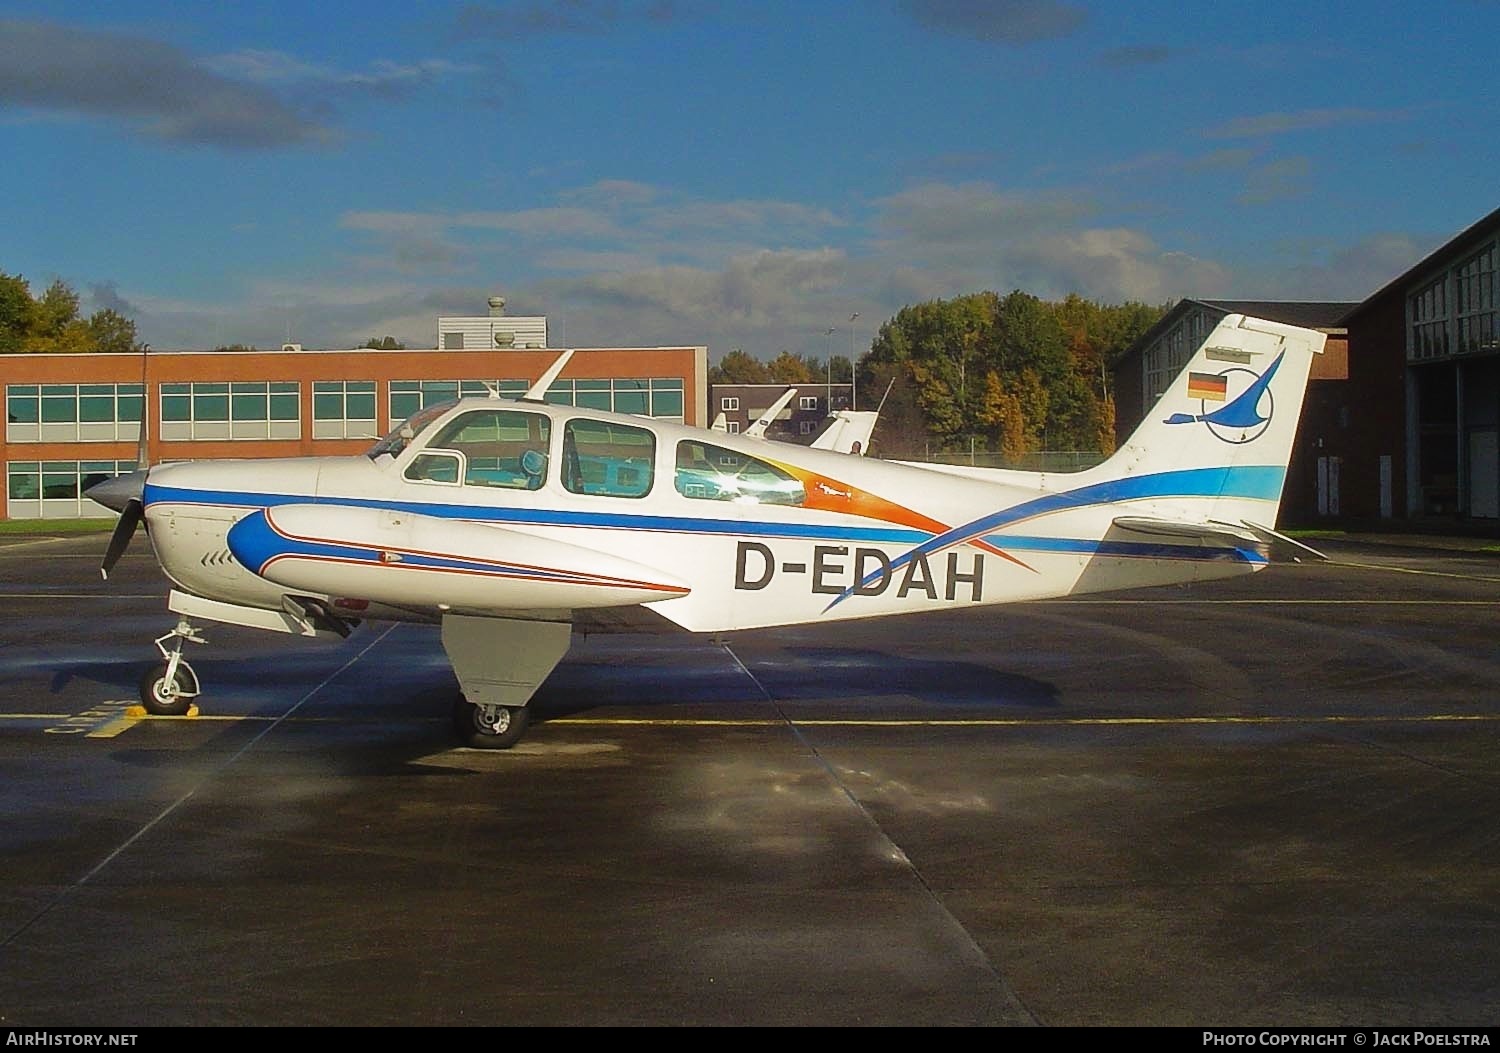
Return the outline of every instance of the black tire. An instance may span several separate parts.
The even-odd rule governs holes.
[[[529,724],[529,710],[525,707],[501,707],[496,711],[498,718],[492,723],[486,719],[484,710],[461,697],[456,701],[453,711],[454,727],[462,743],[470,748],[498,750],[509,748],[521,739]]]
[[[157,716],[181,716],[188,713],[192,705],[195,686],[190,672],[180,663],[171,682],[167,680],[168,663],[163,662],[149,668],[139,682],[139,694],[142,704],[149,714]]]

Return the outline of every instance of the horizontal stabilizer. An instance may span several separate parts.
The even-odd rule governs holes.
[[[1196,540],[1213,545],[1234,547],[1253,546],[1264,542],[1258,535],[1247,527],[1238,527],[1227,523],[1181,521],[1135,516],[1122,516],[1112,520],[1115,527],[1135,533],[1161,537]]]
[[[1305,558],[1326,562],[1326,555],[1310,547],[1268,527],[1247,521],[1236,524],[1212,521],[1194,522],[1145,517],[1127,517],[1114,518],[1113,525],[1118,528],[1141,534],[1180,539],[1191,539],[1207,544],[1237,547],[1266,547],[1271,558],[1283,552],[1293,561],[1300,562]]]
[[[1329,559],[1325,554],[1305,544],[1265,526],[1247,521],[1242,521],[1242,525],[1271,547],[1273,554],[1282,546],[1292,551],[1292,559],[1299,562],[1304,555],[1318,561],[1325,562]]]

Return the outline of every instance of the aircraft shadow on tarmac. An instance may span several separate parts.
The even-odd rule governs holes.
[[[1057,688],[1050,683],[972,662],[920,658],[867,649],[826,647],[787,648],[797,664],[751,668],[776,698],[790,700],[857,700],[866,696],[911,696],[926,704],[983,708],[1058,707]]]
[[[1049,683],[971,662],[921,659],[864,648],[781,648],[775,662],[742,655],[747,666],[775,702],[829,702],[840,708],[870,706],[872,714],[888,708],[896,695],[907,705],[912,697],[927,705],[980,709],[1057,708],[1057,688]],[[542,687],[533,701],[535,722],[614,707],[659,707],[687,704],[706,706],[760,697],[760,692],[743,677],[726,677],[724,668],[694,669],[666,662],[628,665],[565,662]]]

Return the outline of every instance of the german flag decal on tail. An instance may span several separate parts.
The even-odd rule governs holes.
[[[1227,376],[1193,372],[1189,374],[1188,391],[1189,397],[1210,401],[1223,402],[1227,396]]]

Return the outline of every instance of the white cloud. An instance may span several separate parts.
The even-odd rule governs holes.
[[[259,149],[322,143],[334,138],[330,130],[311,121],[264,88],[226,78],[175,48],[155,40],[122,33],[96,32],[39,21],[0,20],[0,102],[30,108],[41,113],[91,117],[122,122],[127,128],[176,144]]]
[[[1313,109],[1291,112],[1274,112],[1232,119],[1204,130],[1201,134],[1207,138],[1247,138],[1279,135],[1299,131],[1324,129],[1342,125],[1395,122],[1408,120],[1417,112],[1412,109],[1383,110],[1346,107]]]
[[[924,28],[953,35],[1013,45],[1017,45],[1070,35],[1084,25],[1089,14],[1081,7],[1052,0],[900,0],[899,9]]]

